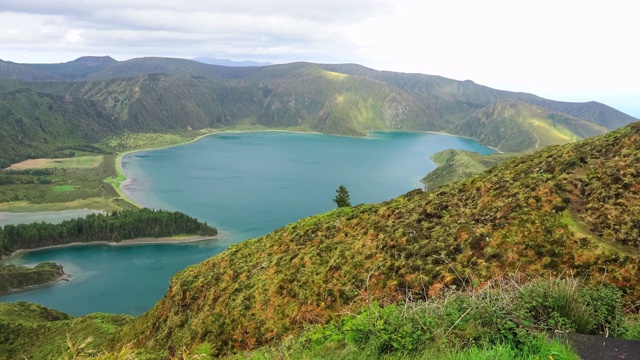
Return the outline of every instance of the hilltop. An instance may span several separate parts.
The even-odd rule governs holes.
[[[605,135],[561,146],[551,146],[532,154],[512,158],[475,177],[428,192],[417,190],[380,204],[342,208],[298,221],[265,236],[238,244],[204,262],[187,268],[174,276],[166,294],[152,309],[126,326],[118,341],[157,351],[187,344],[190,349],[206,341],[214,354],[223,354],[235,349],[253,349],[299,331],[307,324],[328,322],[346,311],[357,312],[373,301],[386,304],[410,293],[432,298],[447,288],[481,285],[490,279],[518,271],[530,274],[557,274],[568,271],[585,279],[603,279],[622,290],[626,299],[632,301],[640,300],[640,289],[637,285],[639,260],[637,215],[640,211],[640,123],[635,123]]]
[[[431,75],[378,71],[354,64],[337,65],[301,63],[252,67],[232,67],[206,64],[193,60],[151,57],[119,61],[106,57],[84,57],[62,64],[18,64],[6,61],[0,62],[0,110],[5,114],[0,122],[0,166],[39,156],[46,156],[75,147],[95,144],[117,134],[128,132],[185,132],[203,129],[256,128],[283,129],[365,137],[371,131],[405,130],[410,131],[436,131],[472,137],[506,152],[528,152],[553,144],[561,144],[600,134],[637,120],[603,104],[558,102],[529,94],[492,89],[469,81],[459,81]]]

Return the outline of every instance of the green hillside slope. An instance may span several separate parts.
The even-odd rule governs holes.
[[[86,340],[91,339],[82,350],[86,353],[93,351],[99,351],[107,344],[108,340],[126,324],[132,320],[132,316],[96,313],[76,318],[61,312],[38,305],[23,302],[15,303],[0,303],[0,353],[3,359],[42,359],[79,358],[68,348],[67,339],[69,339],[75,347],[81,346]],[[67,356],[62,358],[61,354]]]
[[[607,129],[601,126],[563,114],[552,112],[547,109],[516,101],[507,100],[496,102],[476,111],[466,119],[450,128],[449,132],[475,138],[484,144],[492,146],[506,152],[522,152],[538,150],[550,145],[562,144],[605,133]]]
[[[54,155],[60,151],[80,145],[94,143],[123,129],[113,118],[100,103],[75,97],[63,96],[41,93],[28,89],[19,89],[0,93],[0,168],[4,168],[10,164],[24,159]]]
[[[59,76],[50,72],[31,67],[27,65],[19,64],[7,61],[0,60],[0,78],[7,79],[15,79],[27,81],[41,81],[62,80]]]
[[[440,106],[446,114],[448,108],[453,107],[461,111],[466,107],[469,115],[472,111],[498,101],[507,100],[515,100],[542,107],[571,116],[584,119],[612,130],[638,120],[630,116],[603,104],[594,101],[583,103],[556,101],[542,98],[533,94],[500,90],[477,84],[470,80],[461,81],[445,78],[440,76],[410,73],[402,73],[387,71],[378,71],[354,64],[338,64],[336,65],[319,65],[324,69],[376,79],[396,86],[409,92],[438,99],[442,102]]]
[[[344,208],[301,220],[260,238],[243,242],[202,263],[188,268],[174,276],[165,297],[151,310],[126,327],[119,341],[160,350],[171,346],[196,346],[206,340],[218,353],[256,347],[302,329],[305,324],[325,322],[346,311],[356,311],[374,300],[384,303],[400,297],[408,291],[432,297],[446,287],[479,284],[508,272],[520,271],[530,274],[544,274],[571,271],[576,276],[603,279],[621,288],[629,300],[639,300],[638,216],[640,212],[640,122],[605,135],[564,146],[553,146],[530,155],[512,158],[473,178],[427,193],[417,190],[385,203]]]
[[[458,181],[464,180],[482,172],[514,156],[514,154],[507,154],[499,153],[488,155],[482,155],[471,151],[449,149],[436,153],[431,158],[438,166],[420,181],[425,184],[425,190],[430,191],[442,185]]]

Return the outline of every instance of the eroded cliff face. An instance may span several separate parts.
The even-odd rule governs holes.
[[[576,275],[607,280],[624,290],[630,299],[639,299],[640,291],[637,281],[639,265],[638,255],[640,204],[640,122],[605,135],[573,144],[550,147],[530,155],[510,159],[486,172],[463,182],[444,186],[428,193],[417,190],[381,204],[343,208],[301,220],[260,238],[243,242],[200,264],[190,267],[175,275],[166,294],[153,309],[138,318],[124,330],[117,341],[157,350],[208,343],[220,354],[236,349],[251,349],[302,329],[305,324],[325,322],[346,311],[356,311],[369,301],[389,302],[409,292],[425,297],[434,296],[444,287],[459,286],[464,282],[479,284],[496,276],[517,270],[528,274],[544,274],[571,271]]]

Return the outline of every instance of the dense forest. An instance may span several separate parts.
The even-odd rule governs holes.
[[[0,251],[9,252],[21,249],[32,249],[46,246],[59,245],[77,242],[106,241],[118,242],[118,241],[143,237],[164,237],[182,234],[194,234],[208,236],[217,235],[217,230],[184,213],[146,209],[115,211],[108,215],[98,214],[91,214],[84,218],[78,218],[64,221],[59,224],[40,223],[8,225],[0,229]]]

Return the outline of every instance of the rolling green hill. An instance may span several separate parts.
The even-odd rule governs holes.
[[[453,133],[475,138],[484,144],[495,147],[506,152],[522,152],[539,150],[547,146],[568,143],[587,137],[603,134],[608,130],[603,127],[583,120],[518,101],[506,100],[493,103],[476,111],[466,119],[449,129]]]
[[[434,154],[431,158],[438,166],[420,181],[425,184],[425,191],[430,191],[442,185],[458,181],[464,180],[482,172],[515,155],[513,154],[498,153],[489,155],[483,155],[473,152],[462,150],[449,149]]]
[[[595,102],[578,103],[572,102],[563,102],[546,99],[528,93],[499,90],[477,84],[470,80],[460,81],[433,75],[402,73],[372,70],[360,65],[350,64],[341,64],[337,65],[319,65],[324,69],[376,79],[394,85],[403,90],[437,99],[446,106],[440,108],[445,114],[452,107],[462,110],[472,111],[498,101],[505,100],[515,100],[546,108],[553,111],[584,119],[612,130],[638,120],[630,116],[601,103]],[[466,115],[470,115],[469,111]]]
[[[27,65],[19,64],[8,61],[0,60],[0,78],[9,79],[15,79],[27,81],[43,81],[60,80],[60,77],[50,72],[31,67]]]
[[[0,303],[0,353],[4,359],[61,359],[64,352],[70,359],[76,355],[70,352],[66,344],[68,338],[78,347],[90,337],[94,340],[89,342],[83,351],[98,351],[105,346],[113,335],[121,330],[122,326],[131,321],[133,317],[126,315],[117,315],[98,313],[76,318],[61,312],[38,305],[24,302],[15,303]]]
[[[303,329],[306,324],[327,322],[346,312],[357,312],[371,302],[389,303],[409,293],[433,298],[445,288],[482,285],[485,281],[515,271],[531,274],[557,274],[568,271],[587,280],[603,279],[623,290],[628,301],[640,300],[638,219],[640,214],[640,122],[604,135],[564,146],[551,146],[533,154],[512,158],[475,177],[427,193],[417,190],[380,204],[342,208],[298,221],[263,237],[237,244],[201,264],[191,266],[175,275],[166,294],[150,311],[134,320],[118,338],[121,343],[134,342],[136,346],[159,350],[186,345],[192,348],[206,341],[216,355],[234,350],[255,348]]]

